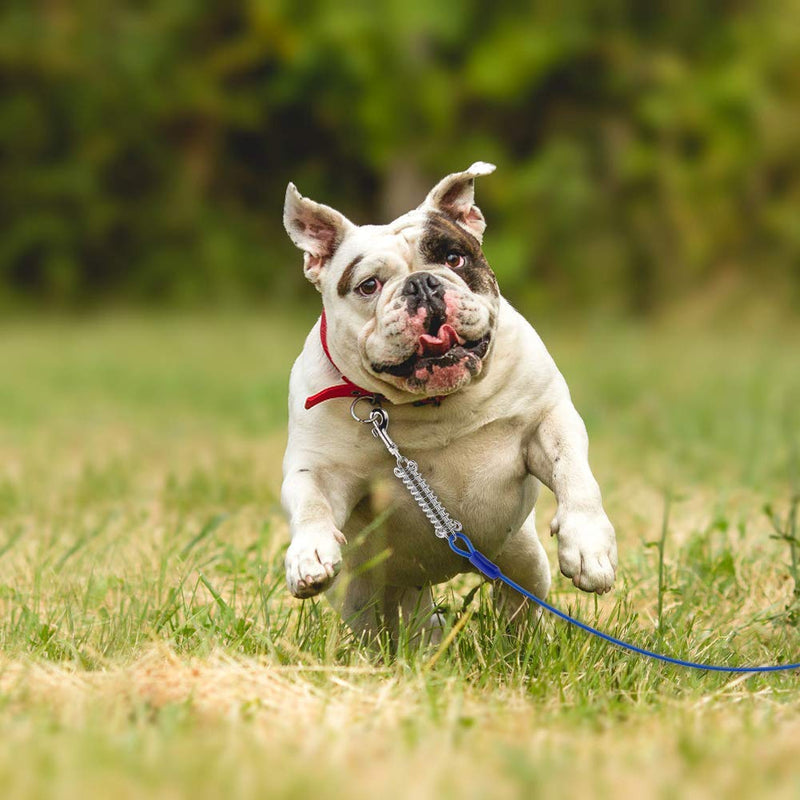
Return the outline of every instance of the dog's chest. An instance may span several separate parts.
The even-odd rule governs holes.
[[[467,436],[456,437],[445,442],[430,437],[430,447],[400,447],[406,456],[416,461],[422,474],[442,501],[452,517],[460,521],[473,542],[490,557],[499,552],[508,537],[518,530],[529,514],[536,499],[539,484],[527,471],[525,466],[521,428],[509,420],[485,426]],[[430,524],[403,486],[391,473],[392,461],[387,458],[385,475],[376,474],[373,486],[373,514],[387,508],[392,510],[383,528],[393,555],[387,569],[411,580],[420,568],[428,579],[441,580],[463,569],[463,565],[434,535]]]
[[[523,498],[527,476],[520,439],[508,424],[496,423],[468,436],[455,439],[445,445],[409,452],[409,456],[417,461],[421,473],[445,502],[452,514],[474,530],[476,535],[490,532],[498,521],[505,520],[508,515],[516,516]]]

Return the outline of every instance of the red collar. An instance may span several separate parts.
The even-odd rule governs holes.
[[[324,308],[320,318],[320,339],[323,350],[330,363],[340,374],[343,382],[326,388],[315,394],[308,397],[305,401],[305,409],[309,409],[325,401],[336,398],[343,398],[374,397],[381,401],[386,401],[385,397],[360,387],[343,375],[336,365],[331,356],[327,343],[327,323]],[[412,405],[439,405],[445,396],[435,396],[417,401]]]
[[[385,399],[373,392],[368,391],[356,385],[341,373],[332,358],[327,345],[327,323],[324,308],[320,318],[320,337],[323,350],[329,361],[340,373],[343,383],[330,386],[315,394],[308,397],[305,402],[305,408],[309,409],[327,400],[344,397],[353,398],[369,396]]]

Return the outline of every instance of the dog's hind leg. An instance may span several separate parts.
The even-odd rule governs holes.
[[[437,645],[441,642],[444,623],[444,618],[435,609],[430,585],[420,587],[393,587],[396,600],[398,633],[403,629],[410,644]]]
[[[381,576],[368,573],[353,575],[344,570],[336,584],[327,594],[328,599],[357,637],[370,642],[387,633],[394,648],[403,640],[413,644],[436,644],[441,640],[442,618],[435,613],[430,586],[406,587],[388,586],[382,583]]]
[[[539,539],[535,527],[535,514],[533,510],[518,532],[511,537],[494,560],[505,575],[538,597],[545,598],[549,589],[551,581],[550,568],[544,548]],[[536,623],[541,617],[541,607],[533,604],[513,589],[503,584],[497,583],[493,588],[493,597],[496,609],[516,628],[526,623],[532,622]]]

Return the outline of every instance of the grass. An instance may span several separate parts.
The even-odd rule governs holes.
[[[286,595],[281,564],[288,534],[278,504],[288,368],[313,317],[272,313],[261,316],[108,316],[85,320],[25,319],[3,322],[0,331],[0,782],[7,797],[155,797],[374,796],[517,797],[531,794],[609,796],[632,790],[652,796],[796,797],[800,791],[799,675],[730,676],[687,672],[630,656],[556,622],[512,640],[497,626],[486,588],[470,577],[440,590],[439,598],[454,636],[436,656],[403,646],[397,659],[381,658],[357,646],[324,601],[296,601]],[[617,591],[601,599],[578,594],[557,575],[551,597],[557,605],[623,638],[673,654],[733,664],[797,660],[800,656],[798,548],[799,330],[788,322],[750,331],[679,325],[589,325],[573,330],[545,323],[538,328],[567,377],[590,431],[593,463],[621,544]],[[555,564],[554,544],[545,535],[554,502],[545,494],[537,522]]]

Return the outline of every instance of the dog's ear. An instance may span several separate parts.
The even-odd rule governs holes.
[[[490,174],[496,169],[495,165],[483,162],[476,162],[465,171],[449,175],[440,181],[430,192],[420,208],[435,210],[446,215],[474,236],[481,242],[486,225],[482,212],[474,203],[474,177]]]
[[[355,226],[339,212],[325,205],[317,203],[301,195],[293,183],[289,183],[287,188],[283,216],[284,226],[290,238],[297,247],[304,251],[304,271],[306,276],[313,284],[318,285],[321,270],[332,257],[348,231]]]

